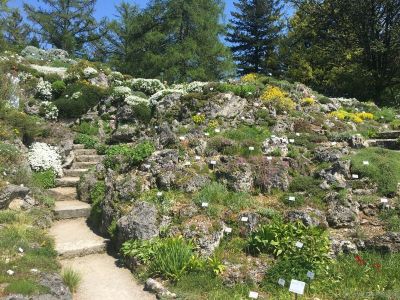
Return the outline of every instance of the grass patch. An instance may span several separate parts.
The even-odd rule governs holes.
[[[67,268],[63,270],[61,275],[64,283],[66,284],[72,293],[75,293],[81,281],[81,275],[72,269],[71,268]]]
[[[54,170],[50,169],[45,171],[33,172],[32,176],[33,184],[38,187],[44,189],[49,189],[55,187],[56,177]]]
[[[380,148],[366,148],[359,151],[351,157],[351,165],[352,173],[361,175],[363,177],[368,177],[375,183],[378,185],[378,191],[381,195],[390,196],[395,194],[397,190],[397,186],[400,181],[400,152]],[[370,165],[364,165],[363,161],[368,161]]]
[[[5,292],[8,293],[27,295],[31,295],[43,293],[48,292],[47,288],[40,285],[35,282],[30,280],[26,280],[22,279],[23,280],[18,280],[11,283],[5,288]]]

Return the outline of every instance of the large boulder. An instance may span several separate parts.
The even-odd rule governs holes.
[[[273,136],[271,137],[266,139],[263,144],[262,147],[264,154],[273,154],[279,152],[282,156],[286,156],[288,152],[288,147],[289,141],[287,137],[281,137]]]
[[[252,170],[251,165],[233,157],[221,159],[224,164],[220,167],[218,169],[216,173],[218,180],[223,181],[231,189],[238,192],[249,192],[253,189],[254,183],[254,176]]]
[[[10,184],[6,186],[0,190],[0,209],[7,209],[12,200],[16,199],[17,198],[23,199],[27,196],[30,191],[30,189],[26,187],[22,186],[19,186]]]
[[[145,202],[136,202],[134,206],[129,214],[124,216],[117,221],[117,225],[118,239],[121,242],[132,239],[144,240],[148,240],[159,235],[158,216],[157,208],[152,204]]]
[[[282,161],[281,159],[273,158],[272,160],[268,160],[265,156],[260,158],[256,158],[252,160],[254,171],[254,186],[259,188],[263,192],[270,193],[274,189],[279,189],[287,192],[290,182],[289,169],[289,161]]]
[[[369,240],[365,241],[365,244],[366,248],[385,253],[395,253],[400,252],[400,232],[386,232],[385,234],[377,236]]]
[[[293,222],[299,221],[303,223],[304,225],[309,226],[319,226],[325,228],[328,226],[325,215],[320,211],[319,210],[311,209],[309,207],[308,211],[295,210],[287,212],[286,216],[286,220]]]

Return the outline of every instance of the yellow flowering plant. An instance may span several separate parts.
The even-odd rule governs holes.
[[[274,107],[279,111],[289,111],[295,109],[296,105],[296,104],[293,100],[289,98],[287,94],[278,87],[274,86],[268,86],[267,88],[261,97],[261,100],[266,103],[269,104]]]
[[[258,78],[258,74],[254,73],[250,73],[248,74],[247,74],[241,77],[240,81],[246,83],[254,83]]]

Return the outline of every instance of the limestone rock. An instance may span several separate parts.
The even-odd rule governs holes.
[[[26,197],[30,191],[30,189],[26,187],[22,186],[19,186],[10,184],[0,190],[0,209],[7,209],[10,203],[13,199],[20,198],[22,199]]]
[[[385,253],[396,253],[400,252],[400,232],[386,232],[385,234],[378,236],[375,237],[369,240],[365,241],[365,244],[366,248]]]
[[[286,156],[288,152],[288,146],[289,142],[287,137],[281,137],[273,136],[265,140],[262,147],[264,154],[271,154],[275,152],[280,152],[282,156]]]
[[[172,293],[159,282],[154,279],[150,278],[146,280],[145,285],[145,290],[155,294],[157,295],[157,298],[168,299],[174,299],[177,297],[175,293]]]

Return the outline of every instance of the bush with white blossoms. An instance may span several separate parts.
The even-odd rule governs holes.
[[[18,75],[18,79],[19,77],[20,81],[24,82],[28,80],[33,78],[33,75],[27,72],[21,72]]]
[[[58,108],[54,105],[54,103],[47,101],[43,101],[40,103],[39,114],[47,120],[57,120],[59,112]]]
[[[40,78],[37,84],[36,89],[36,95],[39,99],[47,101],[52,99],[52,90],[51,83],[47,81],[44,81],[43,78]]]
[[[61,156],[60,156],[57,148],[49,145],[45,143],[36,142],[31,145],[29,149],[28,156],[28,160],[32,170],[37,171],[44,171],[52,169],[58,176],[62,176],[62,165]]]
[[[161,90],[165,89],[164,83],[163,85],[160,80],[156,79],[152,79],[136,78],[137,79],[132,79],[129,81],[131,89],[133,90],[142,92],[148,95],[152,95]]]
[[[183,90],[175,89],[166,89],[161,91],[160,91],[155,94],[149,98],[149,103],[153,106],[157,105],[157,104],[161,99],[170,94],[177,93],[183,95],[187,93]]]
[[[129,87],[121,86],[116,86],[118,87],[114,87],[112,94],[113,98],[117,101],[124,101],[127,97],[132,95],[132,91]]]
[[[115,71],[114,71],[110,73],[107,77],[108,80],[112,83],[118,82],[122,82],[124,79],[124,77],[122,73]]]
[[[185,91],[188,93],[202,93],[205,86],[209,84],[210,83],[206,82],[195,81],[190,83],[186,86]]]
[[[139,104],[144,104],[149,105],[149,99],[146,99],[138,96],[132,95],[129,96],[125,98],[125,103],[129,104],[127,105],[135,106]]]
[[[94,68],[90,67],[86,67],[83,71],[83,74],[85,79],[89,79],[97,76],[98,75],[98,71]]]

